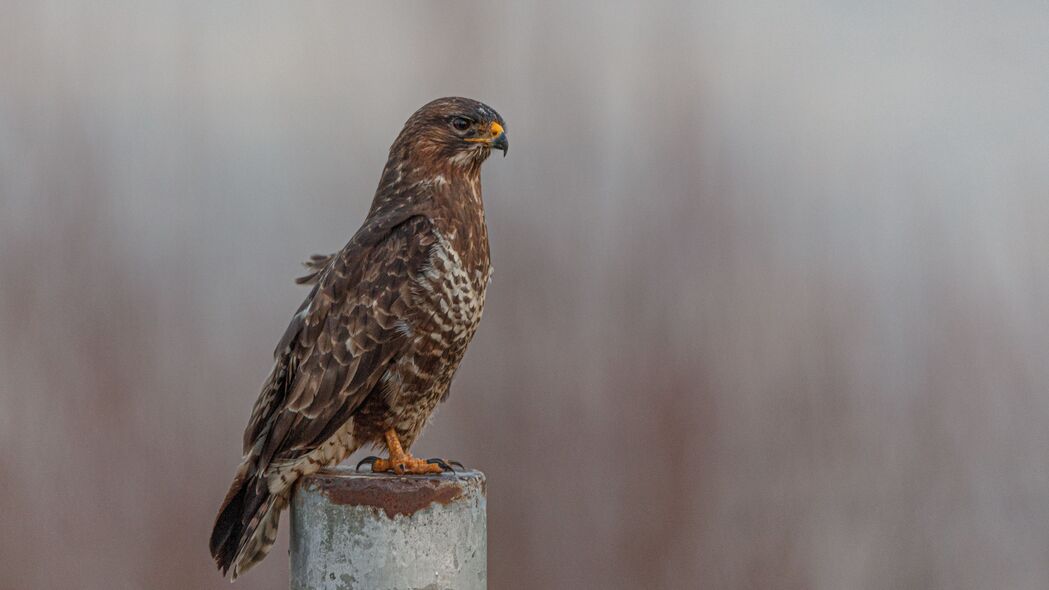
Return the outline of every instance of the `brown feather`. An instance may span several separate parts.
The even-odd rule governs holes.
[[[342,250],[332,255],[314,255],[305,263],[308,273],[295,282],[314,286],[286,329],[275,350],[275,366],[264,385],[244,434],[245,457],[217,517],[210,551],[224,572],[243,573],[266,554],[274,539],[280,510],[285,506],[297,479],[323,466],[338,462],[363,444],[381,444],[385,429],[394,428],[408,450],[439,400],[446,398],[451,380],[479,321],[491,268],[478,171],[492,148],[467,138],[505,123],[493,109],[470,99],[452,98],[434,101],[413,114],[393,144],[367,219]],[[449,121],[465,115],[478,126],[468,131],[453,131]]]

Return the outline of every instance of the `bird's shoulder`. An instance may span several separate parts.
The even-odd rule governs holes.
[[[376,337],[372,332],[389,330],[391,319],[402,318],[410,301],[411,277],[428,259],[432,248],[441,240],[433,222],[426,214],[394,211],[389,213],[371,216],[340,251],[327,255],[314,255],[305,264],[311,272],[297,280],[300,284],[312,284],[313,288],[296,312],[275,351],[275,355],[287,354],[299,345],[312,345],[324,327],[334,328],[333,316],[342,320],[341,327],[353,334]]]

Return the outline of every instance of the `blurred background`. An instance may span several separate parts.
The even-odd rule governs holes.
[[[669,2],[628,5],[593,0],[576,3],[262,3],[4,2],[0,32],[0,588],[227,589],[206,550],[212,520],[240,457],[240,438],[278,339],[306,290],[292,283],[307,255],[341,248],[366,213],[389,145],[409,114],[434,97],[463,94],[492,104],[508,120],[511,154],[485,165],[484,184],[495,271],[484,321],[445,404],[416,448],[419,455],[455,457],[489,475],[490,588],[1022,589],[1049,588],[1049,8],[1042,2]],[[279,545],[237,588],[287,588],[286,520]]]

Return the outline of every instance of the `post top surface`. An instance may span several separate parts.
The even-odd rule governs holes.
[[[473,469],[435,474],[415,475],[398,475],[386,472],[376,473],[369,471],[358,471],[350,465],[342,464],[331,467],[323,468],[311,476],[311,479],[330,479],[379,480],[388,480],[406,483],[425,481],[433,481],[442,482],[458,480],[484,480],[486,476],[481,472]]]
[[[337,466],[332,468],[324,469],[307,478],[301,483],[300,492],[308,494],[323,494],[332,505],[367,506],[383,510],[391,518],[398,514],[408,516],[435,503],[445,505],[468,496],[486,496],[485,476],[482,472],[471,470],[452,473],[417,475],[399,475],[388,473],[357,472],[354,468],[347,466]]]

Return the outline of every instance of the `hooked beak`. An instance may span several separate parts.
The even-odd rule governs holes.
[[[467,139],[466,141],[473,142],[480,142],[488,144],[493,149],[498,149],[503,151],[504,157],[508,151],[508,140],[504,129],[500,123],[496,122],[492,122],[490,128],[488,137]]]
[[[504,132],[500,132],[492,142],[491,145],[493,149],[497,149],[502,150],[505,158],[508,151],[508,140],[505,131]]]
[[[510,152],[510,142],[507,138],[507,132],[497,123],[493,121],[492,124],[492,135],[495,135],[495,139],[492,140],[492,149],[502,149],[502,157],[506,157],[509,150]]]

